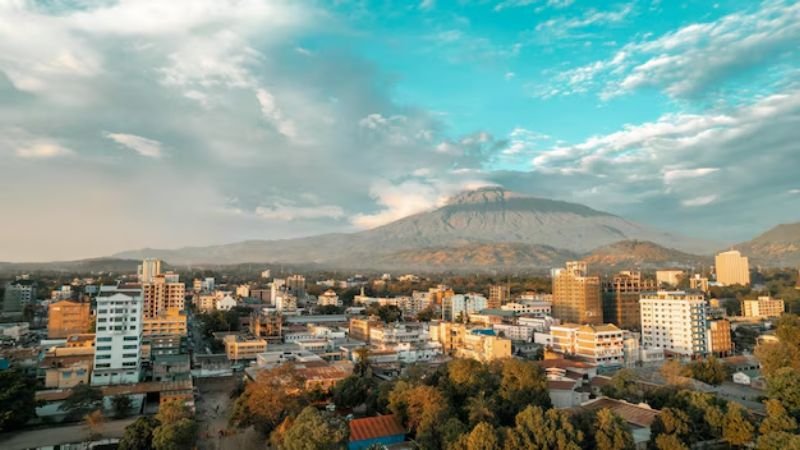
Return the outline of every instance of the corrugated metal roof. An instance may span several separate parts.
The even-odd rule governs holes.
[[[378,416],[352,420],[349,424],[350,430],[350,441],[358,441],[402,434],[404,435],[406,431],[395,417],[395,415],[388,415]]]

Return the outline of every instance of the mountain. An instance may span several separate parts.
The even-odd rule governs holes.
[[[82,260],[53,262],[29,263],[22,263],[0,262],[0,273],[39,272],[80,273],[92,273],[107,272],[126,273],[136,271],[138,264],[140,264],[140,260],[113,258],[94,258]]]
[[[753,259],[755,263],[773,266],[800,266],[800,222],[789,224],[782,224],[775,227],[749,241],[733,246],[743,254]]]
[[[602,266],[608,268],[628,268],[632,267],[653,269],[667,267],[696,267],[711,264],[712,258],[699,256],[664,247],[649,241],[627,240],[598,248],[582,258],[591,265]]]
[[[651,241],[663,246],[693,252],[710,250],[707,244],[661,231],[579,204],[521,195],[498,188],[484,188],[455,195],[446,205],[435,210],[416,214],[370,230],[347,234],[330,234],[304,238],[268,241],[260,240],[205,247],[191,247],[172,250],[146,249],[119,253],[113,257],[129,259],[158,257],[172,264],[232,264],[248,262],[278,262],[292,264],[311,263],[335,267],[389,267],[401,261],[447,266],[457,269],[464,263],[483,260],[492,245],[509,244],[497,247],[498,252],[510,257],[498,256],[501,265],[513,265],[511,255],[516,255],[527,264],[558,260],[556,254],[566,255],[587,253],[599,247],[625,240]],[[463,258],[445,255],[450,251],[459,253]],[[523,257],[525,251],[532,253]]]

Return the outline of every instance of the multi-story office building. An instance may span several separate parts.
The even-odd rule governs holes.
[[[527,315],[537,317],[542,317],[551,316],[552,312],[552,303],[547,301],[521,300],[520,301],[507,303],[501,306],[500,310],[511,311],[520,315]]]
[[[300,275],[292,275],[287,277],[285,281],[285,285],[287,289],[291,294],[300,299],[304,298],[306,291],[306,281],[304,276]]]
[[[140,378],[140,362],[142,337],[143,307],[143,297],[141,289],[122,289],[115,291],[101,293],[97,298],[97,316],[95,344],[94,370],[91,377],[93,385],[104,385],[137,383]]]
[[[784,313],[785,307],[784,301],[779,299],[774,299],[769,296],[759,296],[756,300],[743,300],[741,303],[741,312],[743,317],[776,317],[780,316]]]
[[[709,320],[708,325],[708,335],[707,339],[710,353],[716,356],[724,357],[729,355],[733,352],[733,347],[731,335],[731,326],[729,321],[725,319],[718,319],[716,320]]]
[[[419,326],[413,326],[406,324],[391,324],[389,325],[378,324],[370,328],[370,343],[380,348],[384,348],[400,344],[418,344],[428,340],[428,334],[426,328]]]
[[[552,308],[553,316],[563,322],[586,324],[603,324],[600,280],[598,276],[588,276],[588,265],[584,262],[574,261],[566,263],[566,268],[553,270],[553,301]]]
[[[69,300],[62,300],[57,302],[50,304],[48,308],[48,337],[52,339],[65,338],[70,335],[90,332],[91,324],[90,302],[81,302]]]
[[[549,345],[554,352],[574,356],[582,360],[604,367],[622,366],[625,360],[624,349],[624,331],[612,324],[591,325],[567,324],[550,326]]]
[[[724,286],[737,285],[749,286],[750,282],[749,262],[747,257],[741,255],[739,251],[733,250],[716,254],[715,261],[716,279],[718,283]]]
[[[707,305],[703,294],[680,291],[659,291],[652,293],[642,293],[640,298],[642,346],[646,348],[656,347],[683,357],[691,357],[704,355],[708,353],[707,328]]]
[[[186,314],[176,309],[169,309],[155,317],[150,318],[146,317],[143,320],[143,334],[145,337],[160,336],[170,336],[174,335],[183,336],[187,335],[187,318]]]
[[[492,285],[489,287],[488,308],[497,309],[509,301],[510,297],[510,289],[508,285]]]
[[[349,322],[349,337],[358,340],[365,342],[369,342],[370,336],[370,331],[372,327],[377,325],[378,322],[365,318],[351,318]]]
[[[475,314],[488,307],[488,301],[484,296],[477,294],[472,293],[464,295],[460,294],[444,298],[442,311],[444,320],[452,321],[457,320],[466,320],[470,314]]]
[[[335,306],[339,307],[343,304],[341,300],[337,294],[332,290],[326,290],[325,292],[318,296],[318,306]]]
[[[480,328],[469,328],[465,323],[435,322],[430,324],[430,336],[432,340],[441,344],[444,351],[452,354],[456,357],[467,358],[487,362],[512,356],[512,343],[510,339],[496,336],[494,331]]]
[[[656,271],[656,280],[658,288],[667,287],[675,288],[685,276],[685,272],[680,269],[664,269]]]
[[[252,360],[256,359],[257,355],[266,351],[267,345],[267,341],[263,339],[254,337],[249,337],[238,335],[229,335],[224,338],[225,351],[227,356],[230,361],[248,360]]]
[[[694,290],[698,290],[707,293],[709,290],[709,281],[707,277],[704,277],[699,274],[694,274],[689,280],[689,285],[690,289]]]
[[[184,310],[185,294],[185,285],[179,279],[177,274],[168,273],[166,274],[159,274],[154,277],[151,282],[143,283],[142,285],[144,296],[144,318],[156,318],[161,315],[165,314],[169,311],[180,311]]]
[[[2,311],[6,313],[18,313],[22,312],[25,306],[33,303],[36,298],[36,285],[34,281],[26,278],[22,278],[14,281],[6,283],[3,300]]]
[[[642,278],[641,272],[635,271],[621,271],[603,285],[603,317],[606,322],[614,324],[623,329],[636,330],[640,329],[640,314],[639,297],[641,292],[655,290],[656,286],[655,281]]]
[[[149,259],[144,259],[138,267],[138,278],[140,283],[149,283],[153,281],[157,275],[161,275],[162,261],[154,258],[147,258]]]
[[[261,310],[263,311],[255,311],[250,315],[249,328],[250,333],[254,336],[264,338],[270,342],[280,342],[282,334],[282,315],[276,312],[271,312]]]

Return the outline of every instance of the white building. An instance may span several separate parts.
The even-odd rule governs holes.
[[[236,301],[231,295],[225,295],[222,299],[218,299],[215,306],[217,310],[224,311],[228,311],[232,309],[238,305]]]
[[[706,354],[708,350],[707,333],[707,305],[702,294],[689,293],[682,291],[659,291],[655,293],[642,293],[640,296],[642,344],[644,348],[661,348],[667,351],[686,357]]]
[[[372,344],[382,348],[390,347],[395,345],[409,343],[421,343],[427,341],[429,338],[428,330],[423,326],[410,326],[402,324],[391,324],[389,325],[370,327],[370,341]]]
[[[271,277],[271,271],[272,270],[268,269],[261,272],[261,278],[266,279],[272,278]]]
[[[120,290],[99,295],[97,299],[97,314],[94,367],[91,381],[91,385],[104,385],[138,383],[140,376],[140,364],[142,333],[143,307],[143,295],[141,290]]]
[[[590,325],[564,324],[551,326],[550,331],[551,340],[550,345],[553,350],[559,353],[573,355],[584,361],[604,367],[624,366],[625,356],[624,331],[612,324]]]
[[[30,330],[30,324],[27,322],[18,322],[16,323],[4,323],[0,324],[0,335],[13,339],[17,341],[23,337],[29,334]]]
[[[236,295],[243,298],[245,297],[249,297],[250,295],[250,286],[246,284],[243,284],[236,287]]]
[[[507,303],[501,306],[501,310],[512,311],[518,314],[532,315],[536,317],[540,317],[551,316],[552,306],[552,302],[521,300],[518,302],[513,302]]]
[[[162,262],[161,260],[153,258],[147,258],[142,261],[142,264],[139,265],[137,273],[139,282],[142,283],[149,283],[153,281],[156,275],[161,274]]]
[[[484,309],[488,309],[488,300],[482,295],[472,293],[464,295],[460,294],[451,296],[444,299],[443,304],[443,319],[451,321],[457,320],[461,317],[467,317],[471,314],[477,313]]]
[[[332,306],[341,307],[343,303],[337,294],[332,290],[327,290],[318,297],[318,306]]]

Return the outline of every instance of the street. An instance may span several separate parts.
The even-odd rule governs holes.
[[[0,433],[0,448],[7,450],[16,450],[49,446],[55,446],[61,444],[82,442],[88,435],[87,427],[82,424],[72,424],[68,425],[34,429],[18,432]],[[123,435],[125,427],[134,421],[136,417],[106,422],[101,433],[103,438],[119,438]]]

